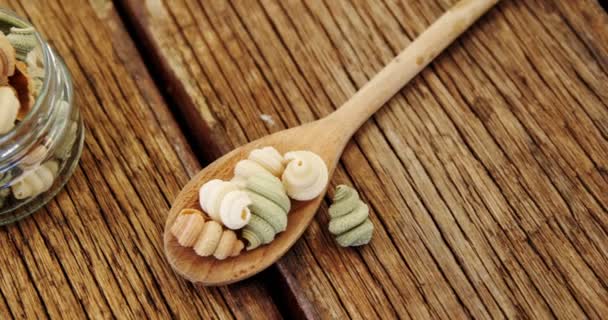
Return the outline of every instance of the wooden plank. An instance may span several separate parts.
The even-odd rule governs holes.
[[[128,319],[181,317],[186,318],[243,318],[256,317],[281,318],[260,278],[227,288],[209,289],[193,286],[175,275],[164,258],[161,233],[170,203],[181,187],[200,167],[152,80],[137,51],[110,1],[10,1],[6,4],[31,20],[44,34],[65,60],[73,76],[77,103],[84,117],[87,133],[81,162],[66,188],[41,211],[18,223],[0,229],[0,318],[111,318]]]
[[[349,183],[357,187],[371,206],[376,232],[371,245],[358,249],[339,249],[328,234],[326,207],[322,208],[302,240],[276,265],[297,299],[314,307],[310,314],[324,318],[421,318],[498,317],[563,318],[600,317],[608,311],[608,192],[608,106],[606,92],[608,15],[595,1],[513,1],[503,1],[397,96],[360,130],[345,152],[332,184]],[[326,115],[343,103],[387,62],[455,1],[442,0],[428,1],[338,1],[316,0],[202,1],[121,0],[148,52],[161,61],[157,69],[193,132],[190,136],[212,140],[219,154],[255,138]],[[273,121],[263,120],[261,115],[269,115]]]

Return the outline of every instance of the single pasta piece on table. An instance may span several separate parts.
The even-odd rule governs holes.
[[[369,218],[369,209],[367,205],[360,200],[359,196],[355,190],[345,185],[339,185],[336,190],[333,202],[329,209],[330,220],[329,227],[330,233],[334,235],[339,245],[343,247],[352,246],[359,246],[369,243],[373,234],[374,227]]]

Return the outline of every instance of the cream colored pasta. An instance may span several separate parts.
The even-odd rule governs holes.
[[[200,256],[206,257],[212,255],[217,247],[221,238],[222,232],[223,232],[222,227],[218,222],[212,220],[205,223],[194,247],[195,252]]]
[[[180,212],[171,228],[171,232],[176,238],[180,245],[186,247],[192,247],[196,243],[205,223],[203,213],[198,210],[192,209],[185,209]]]
[[[251,202],[248,197],[247,193],[240,191],[238,186],[231,182],[215,179],[206,183],[200,188],[199,195],[199,199],[201,207],[213,220],[220,222],[225,226],[234,230],[239,229],[245,226],[249,220],[251,215],[248,206]]]
[[[220,217],[223,225],[230,229],[235,230],[241,229],[249,222],[251,215],[250,209],[247,207],[252,203],[247,193],[243,191],[233,191],[226,194],[221,203],[220,210]]]
[[[238,256],[244,248],[245,247],[243,242],[239,240],[237,240],[230,254],[231,257]]]
[[[19,111],[20,105],[19,101],[13,89],[5,86],[0,88],[0,134],[4,134],[10,131],[14,127],[17,116]]]
[[[357,193],[354,189],[344,185],[339,185],[336,190],[333,203],[329,209],[330,221],[329,226],[329,230],[335,237],[339,245],[344,247],[349,246],[357,246],[367,244],[371,239],[374,227],[369,218],[369,209],[367,205],[361,201]]]
[[[275,148],[271,147],[265,147],[260,149],[256,149],[250,152],[248,159],[253,161],[262,166],[266,170],[275,176],[280,177],[284,170],[283,158],[279,152]]]
[[[204,184],[201,188],[199,194],[200,205],[207,214],[213,219],[220,222],[231,229],[238,229],[243,227],[248,221],[250,213],[247,207],[250,203],[246,193],[240,192],[238,186],[231,182],[214,179]]]
[[[33,197],[50,189],[58,172],[58,163],[54,161],[48,161],[37,168],[24,174],[26,175],[11,187],[13,194],[16,199],[24,199],[29,197]]]
[[[276,234],[285,230],[287,225],[287,215],[290,209],[291,205],[290,201],[280,180],[275,176],[264,174],[251,176],[247,179],[245,187],[251,201],[250,209],[252,213],[252,217],[248,224],[243,230],[242,236],[248,243],[247,250],[251,250],[274,239]]]
[[[236,233],[232,232],[228,232],[223,232],[219,242],[213,254],[214,257],[219,260],[223,260],[231,255],[237,241]]]
[[[293,151],[285,154],[285,160],[288,163],[282,175],[282,181],[288,194],[292,199],[304,201],[313,199],[318,196],[324,191],[328,181],[328,170],[326,164],[319,156],[312,152],[308,151]]]
[[[227,229],[223,229],[221,225],[215,221],[211,220],[204,223],[198,238],[193,248],[196,254],[203,257],[208,257],[213,255],[216,259],[221,260],[239,255],[244,247],[243,242],[237,239],[237,237],[234,231]]]
[[[247,178],[254,175],[269,174],[278,177],[280,177],[284,170],[283,160],[284,160],[280,153],[274,147],[264,147],[264,148],[252,150],[247,159],[239,161],[235,167],[234,174],[235,172],[233,182],[243,187]]]
[[[207,182],[200,188],[199,195],[199,201],[202,209],[214,220],[218,221],[220,220],[219,209],[220,211],[221,200],[225,194],[229,192],[234,190],[238,190],[237,186],[218,179],[214,179]]]

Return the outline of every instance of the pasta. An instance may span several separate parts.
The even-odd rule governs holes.
[[[5,85],[8,83],[8,78],[14,74],[16,61],[15,50],[12,46],[10,42],[4,34],[0,33],[0,84]]]
[[[172,234],[174,235],[181,246],[188,247],[193,247],[205,224],[203,213],[198,210],[192,209],[183,209],[176,219],[171,229]]]
[[[56,161],[48,161],[35,169],[26,173],[25,176],[11,187],[13,194],[16,199],[24,199],[29,197],[33,197],[50,189],[58,172],[59,166]]]
[[[252,216],[247,226],[243,229],[242,236],[248,243],[247,250],[252,250],[263,244],[267,244],[274,239],[276,234],[285,230],[287,226],[287,216],[291,206],[290,201],[286,194],[283,186],[280,180],[272,175],[263,174],[249,177],[246,182],[246,190],[252,202],[250,208]]]
[[[321,194],[325,188],[328,182],[328,170],[324,161],[315,153],[308,151],[293,151],[285,154],[285,159],[288,163],[282,175],[282,181],[290,198],[297,200],[304,201],[313,199]]]
[[[29,76],[28,72],[28,68],[27,64],[21,61],[17,61],[16,64],[14,75],[9,78],[9,85],[13,87],[16,92],[18,99],[20,103],[20,109],[17,118],[20,120],[24,119],[25,117],[33,107],[35,99],[33,93],[33,79]]]
[[[222,201],[220,209],[220,217],[223,224],[228,228],[233,230],[237,230],[242,228],[249,222],[251,215],[250,209],[247,207],[252,203],[247,193],[242,191],[233,191],[226,194]]]
[[[273,240],[275,235],[275,231],[270,224],[258,216],[257,215],[253,215],[248,224],[243,230],[241,235],[244,239],[248,241],[247,250],[252,250],[263,244],[268,244]]]
[[[25,61],[29,52],[31,52],[38,45],[38,41],[36,37],[36,32],[34,28],[30,27],[22,28],[12,27],[9,34],[6,36],[10,43],[15,49],[16,57],[18,60]]]
[[[243,187],[247,179],[251,176],[256,175],[267,174],[280,177],[284,170],[283,160],[284,160],[280,153],[274,147],[264,147],[264,148],[252,150],[247,159],[238,162],[234,170],[235,174],[233,182],[242,187]]]
[[[334,235],[339,245],[343,247],[352,246],[359,246],[369,243],[373,234],[374,227],[369,218],[369,209],[367,205],[360,200],[356,190],[345,185],[339,185],[336,190],[333,202],[329,209],[330,220],[329,227],[330,233]]]
[[[248,159],[253,161],[257,163],[273,175],[279,177],[283,173],[284,167],[283,162],[283,158],[279,152],[275,148],[271,147],[265,147],[260,149],[256,149],[250,152]]]
[[[227,229],[223,229],[221,225],[216,221],[210,220],[205,223],[194,247],[196,254],[203,257],[207,257],[213,255],[216,259],[221,260],[239,255],[244,246],[243,242],[237,239],[237,237],[234,231]]]
[[[212,255],[217,259],[222,260],[228,257],[239,255],[244,247],[243,242],[237,239],[236,235],[233,230],[224,229],[217,221],[211,220],[206,221],[203,212],[195,209],[183,209],[177,217],[170,230],[173,235],[181,246],[188,247],[193,247],[196,254],[203,257],[207,257]]]
[[[236,233],[224,231],[221,236],[217,246],[213,254],[214,257],[219,260],[222,260],[230,256],[237,241]]]
[[[244,227],[249,221],[251,213],[248,207],[251,201],[246,193],[239,190],[238,186],[233,183],[215,179],[206,183],[200,188],[199,195],[199,199],[201,207],[214,221],[219,221],[225,226],[234,230]]]
[[[14,126],[19,111],[20,105],[19,101],[15,93],[12,88],[5,86],[0,88],[0,134],[4,134],[10,131]]]
[[[195,252],[200,256],[206,257],[212,255],[217,247],[221,238],[223,232],[221,224],[216,221],[211,220],[205,223],[201,232],[194,247]]]

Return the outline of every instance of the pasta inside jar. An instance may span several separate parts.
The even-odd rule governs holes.
[[[74,103],[73,90],[71,77],[63,61],[31,24],[8,10],[0,9],[0,225],[12,222],[24,217],[35,211],[51,199],[63,186],[71,175],[80,157],[84,136],[84,129],[79,110]]]

